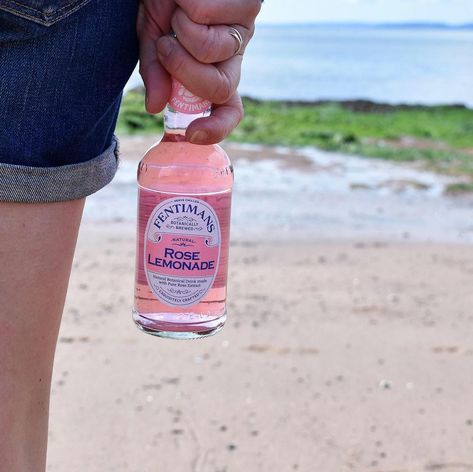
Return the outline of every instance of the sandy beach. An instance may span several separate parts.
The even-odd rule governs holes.
[[[131,320],[135,245],[135,222],[122,216],[98,217],[101,202],[113,201],[113,189],[106,189],[83,219],[57,351],[52,392],[48,464],[49,472],[243,472],[340,472],[344,471],[409,472],[433,471],[454,472],[473,470],[473,410],[471,373],[473,368],[472,311],[473,246],[470,241],[472,222],[470,201],[445,199],[431,181],[429,190],[412,185],[412,178],[397,179],[398,187],[385,189],[376,182],[360,189],[347,182],[343,195],[327,186],[323,198],[364,206],[364,226],[343,208],[330,221],[308,219],[306,214],[293,213],[307,226],[297,227],[297,237],[291,238],[290,228],[273,235],[264,223],[256,232],[242,230],[245,211],[236,209],[229,275],[229,319],[223,331],[212,338],[192,342],[163,340],[141,333]],[[301,159],[282,164],[281,178],[289,179],[293,172],[320,177],[320,168]],[[144,139],[122,141],[124,165],[135,165],[138,156],[149,143]],[[437,208],[437,233],[409,213],[418,200],[421,209]],[[240,178],[245,181],[245,166],[259,165],[267,155],[241,157]],[[386,224],[386,209],[396,209],[399,220]],[[374,222],[366,216],[372,201],[377,199]],[[118,177],[114,187],[125,194],[125,178]],[[342,178],[340,168],[335,166],[334,175]]]

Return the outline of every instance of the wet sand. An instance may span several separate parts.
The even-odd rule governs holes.
[[[262,237],[234,237],[231,248],[228,325],[214,337],[192,342],[163,340],[141,333],[131,321],[135,241],[134,223],[86,220],[80,234],[57,351],[52,393],[48,471],[127,472],[260,472],[289,471],[316,472],[369,471],[378,472],[473,471],[473,410],[471,373],[473,369],[473,312],[472,307],[473,245],[438,242],[393,241],[388,238],[318,238],[269,240]]]

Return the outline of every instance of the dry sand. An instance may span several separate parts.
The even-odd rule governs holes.
[[[368,471],[378,472],[473,471],[473,311],[472,306],[473,246],[358,241],[330,242],[315,241],[295,244],[234,241],[231,251],[229,294],[229,319],[224,330],[215,337],[192,342],[163,340],[141,333],[132,323],[130,312],[133,291],[134,227],[127,223],[87,223],[82,227],[56,357],[52,396],[48,472],[276,472],[291,471],[314,472]]]

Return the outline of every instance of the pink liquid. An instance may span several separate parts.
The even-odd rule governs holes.
[[[212,335],[223,327],[226,317],[226,301],[229,241],[231,194],[233,179],[233,171],[228,157],[218,145],[200,146],[187,143],[180,134],[166,134],[162,141],[148,151],[139,165],[138,174],[139,190],[135,290],[133,318],[138,327],[148,333],[163,337],[189,339]],[[145,268],[145,264],[150,255],[144,246],[147,236],[146,229],[154,210],[167,199],[188,197],[199,200],[210,206],[217,217],[220,229],[220,250],[214,279],[210,287],[203,297],[195,304],[186,306],[173,306],[160,300],[150,287]]]

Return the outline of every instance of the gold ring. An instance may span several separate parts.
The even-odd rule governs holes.
[[[241,34],[237,29],[233,27],[229,27],[229,33],[235,40],[237,44],[236,43],[236,48],[234,54],[234,56],[240,53],[242,49],[243,45],[243,38]]]

